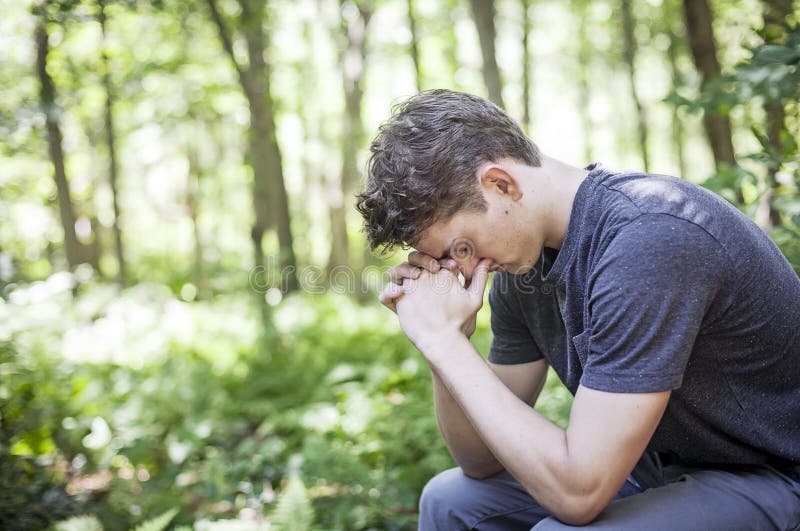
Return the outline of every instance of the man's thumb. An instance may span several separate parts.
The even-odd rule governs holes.
[[[479,305],[483,299],[483,295],[489,276],[489,269],[492,262],[491,259],[482,259],[475,268],[469,286],[467,290],[473,302]]]

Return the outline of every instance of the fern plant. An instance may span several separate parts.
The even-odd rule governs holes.
[[[84,515],[57,522],[53,527],[53,531],[103,531],[103,527],[96,517],[89,515]],[[135,528],[134,531],[164,531],[173,519],[179,513],[178,509],[172,509],[160,515],[144,522]]]
[[[141,524],[134,529],[134,531],[163,531],[178,513],[178,509],[173,508],[156,517],[149,520]]]
[[[278,531],[311,531],[314,519],[313,508],[306,487],[298,474],[292,472],[285,487],[279,498],[271,518],[271,529]]]

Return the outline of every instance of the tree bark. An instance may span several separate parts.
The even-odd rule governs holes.
[[[591,63],[592,49],[587,34],[588,19],[584,0],[577,0],[573,2],[573,7],[580,17],[578,29],[578,94],[579,100],[578,109],[583,130],[584,163],[588,164],[594,161],[592,145],[594,126],[590,110],[590,98],[591,94],[589,82],[590,76],[589,70]]]
[[[679,169],[680,178],[688,178],[688,169],[685,156],[684,147],[685,133],[678,106],[673,106],[672,113],[672,138]],[[678,38],[672,30],[669,30],[670,45],[667,53],[670,64],[673,90],[677,90],[680,79],[680,75],[677,58]]]
[[[410,51],[414,65],[415,73],[416,88],[418,92],[422,91],[424,86],[419,49],[419,34],[414,6],[414,0],[407,0],[407,6],[410,32],[411,34]]]
[[[521,0],[522,17],[522,61],[523,65],[522,72],[522,102],[523,106],[522,123],[524,130],[530,135],[530,124],[531,120],[530,113],[531,98],[530,81],[530,61],[529,38],[531,30],[531,23],[529,14],[530,0]]]
[[[631,91],[631,95],[635,106],[637,119],[637,129],[639,144],[644,166],[645,172],[649,172],[648,135],[648,124],[646,111],[641,102],[636,85],[635,76],[635,64],[637,48],[635,33],[635,22],[632,11],[631,0],[621,0],[622,25],[624,41],[624,58],[628,68],[629,80]]]
[[[75,224],[76,219],[73,206],[69,184],[66,174],[60,124],[61,111],[56,102],[56,87],[47,69],[49,46],[45,15],[41,14],[35,32],[35,39],[37,55],[36,62],[37,72],[40,83],[40,100],[45,116],[49,154],[53,166],[60,216],[64,232],[65,252],[69,268],[73,269],[83,262],[83,252],[82,247],[76,235]]]
[[[328,271],[331,272],[335,267],[350,264],[349,241],[346,222],[347,212],[352,211],[352,200],[358,178],[357,153],[363,139],[363,131],[361,109],[363,94],[362,86],[366,57],[366,32],[372,10],[364,3],[356,3],[359,16],[348,21],[343,20],[343,29],[347,37],[347,43],[343,55],[343,84],[345,99],[345,113],[343,119],[342,144],[342,162],[340,188],[331,192],[329,205],[332,233],[331,251],[328,262]]]
[[[696,67],[701,74],[704,86],[721,73],[720,65],[717,58],[712,23],[712,14],[707,0],[683,0],[684,13],[690,46]],[[732,141],[731,123],[728,116],[705,112],[703,119],[704,126],[713,154],[717,170],[721,170],[721,165],[736,166],[736,161]]]
[[[215,0],[206,0],[223,46],[236,70],[250,109],[250,126],[247,156],[247,162],[253,171],[253,203],[255,218],[251,231],[251,237],[254,248],[254,260],[256,267],[269,273],[263,250],[263,236],[268,229],[275,228],[278,238],[281,288],[285,293],[297,289],[297,273],[287,195],[283,178],[281,156],[276,136],[273,106],[269,86],[269,70],[264,57],[266,46],[266,36],[263,29],[265,5],[257,0],[239,0],[242,10],[240,19],[246,43],[249,65],[245,67],[239,64],[234,53],[232,40],[229,30],[218,9]]]
[[[197,287],[198,299],[205,299],[208,295],[208,280],[205,272],[204,255],[204,247],[199,225],[199,199],[201,170],[196,143],[190,142],[187,146],[187,155],[188,169],[186,195],[186,204],[192,224],[194,243],[193,249],[194,259],[194,282]]]
[[[763,20],[764,26],[762,33],[766,44],[785,44],[786,34],[784,26],[788,17],[792,12],[792,0],[763,0]],[[767,190],[763,195],[757,213],[757,221],[767,232],[782,224],[780,213],[774,205],[774,197],[778,186],[776,175],[780,168],[778,163],[768,164],[766,179]],[[781,132],[785,130],[785,111],[783,102],[778,101],[766,105],[766,133],[769,144],[775,152],[779,154],[783,152],[783,146],[781,140]]]
[[[500,107],[504,108],[502,96],[502,84],[499,69],[496,61],[495,42],[496,37],[495,22],[495,9],[494,0],[470,0],[471,7],[479,38],[483,62],[482,72],[490,100]]]
[[[117,278],[119,283],[124,285],[127,279],[125,254],[123,246],[120,222],[120,213],[118,183],[118,167],[113,107],[114,103],[113,88],[108,54],[105,48],[107,16],[105,10],[106,0],[98,0],[99,14],[99,21],[104,42],[101,55],[102,67],[102,82],[106,96],[105,109],[105,138],[108,151],[108,174],[112,197],[112,202],[114,215],[112,227],[115,245],[115,252],[118,265]]]
[[[287,193],[283,177],[281,153],[277,142],[273,103],[270,92],[270,73],[265,59],[266,39],[263,28],[265,13],[264,3],[259,0],[240,0],[249,62],[247,81],[249,86],[247,90],[251,113],[250,159],[253,161],[254,171],[257,166],[260,171],[254,173],[255,184],[254,204],[257,212],[261,213],[262,222],[257,224],[262,236],[265,222],[268,218],[267,209],[271,210],[279,242],[279,262],[281,266],[281,280],[283,291],[288,292],[297,289],[296,262],[294,253]]]

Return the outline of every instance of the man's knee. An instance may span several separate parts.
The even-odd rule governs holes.
[[[469,480],[463,473],[460,468],[453,468],[438,474],[428,481],[422,492],[419,504],[420,524],[420,529],[424,531],[436,529],[455,529],[460,525],[464,524],[464,511],[472,504],[468,499],[466,484]]]
[[[508,472],[503,471],[491,477],[480,480],[467,477],[459,467],[441,473],[430,480],[423,490],[420,502],[420,529],[424,531],[441,529],[448,530],[480,529],[485,530],[529,528],[532,523],[547,515],[541,508]]]
[[[549,517],[542,520],[536,525],[530,531],[563,531],[576,528],[563,523],[553,517]]]

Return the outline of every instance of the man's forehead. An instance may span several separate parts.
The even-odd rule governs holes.
[[[439,220],[422,231],[418,239],[411,243],[412,248],[438,259],[448,256],[453,242],[458,238],[469,237],[476,225],[480,225],[484,221],[473,214],[462,212],[452,216],[445,220]]]
[[[419,237],[411,245],[415,250],[438,259],[446,255],[449,250],[448,242],[440,233],[442,232],[441,228],[434,225],[423,231]]]
[[[440,258],[441,250],[437,247],[431,244],[429,240],[424,239],[420,239],[410,246],[416,251],[436,258]]]

